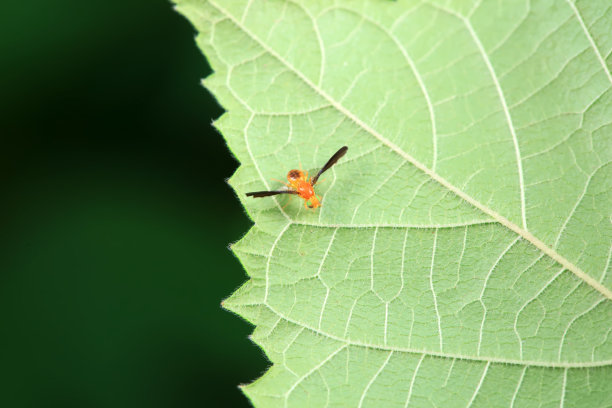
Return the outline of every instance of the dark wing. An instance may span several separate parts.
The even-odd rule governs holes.
[[[246,193],[246,196],[250,196],[255,198],[271,196],[282,194],[297,194],[297,191],[293,190],[279,190],[275,191],[262,191],[252,192]]]
[[[320,176],[326,171],[330,168],[341,158],[345,155],[348,149],[348,147],[347,146],[343,146],[335,153],[321,169],[316,176],[311,179],[311,184],[314,186],[317,182]]]

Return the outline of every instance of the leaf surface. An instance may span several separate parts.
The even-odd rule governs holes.
[[[243,389],[255,406],[445,406],[609,406],[612,393],[612,281],[611,263],[612,120],[612,9],[603,1],[476,2],[216,0],[176,0],[178,9],[190,19],[199,32],[197,41],[216,73],[204,81],[228,112],[216,124],[242,165],[230,181],[256,225],[233,248],[251,279],[223,304],[255,324],[254,338],[274,364],[263,377]],[[246,199],[244,192],[280,188],[274,180],[300,164],[315,172],[341,145],[349,145],[349,153],[324,176],[316,191],[325,198],[319,211],[307,211],[297,199],[284,208],[286,198]]]

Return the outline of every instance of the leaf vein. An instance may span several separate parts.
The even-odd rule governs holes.
[[[396,346],[388,346],[363,342],[347,338],[346,334],[342,337],[333,334],[316,328],[305,323],[291,318],[285,315],[267,303],[263,303],[270,311],[278,315],[287,321],[299,327],[303,327],[308,330],[314,333],[342,343],[344,347],[350,346],[361,347],[376,350],[400,352],[414,354],[419,354],[450,359],[458,359],[466,361],[476,361],[526,366],[557,368],[576,368],[599,367],[612,365],[612,360],[607,360],[584,362],[572,362],[568,361],[564,362],[510,359],[491,356],[482,356],[452,353]],[[355,300],[354,305],[362,297],[360,296]]]
[[[245,25],[240,23],[233,15],[211,0],[209,3],[221,13],[227,16],[236,26],[257,43],[271,55],[284,65],[294,74],[321,96],[329,101],[332,106],[385,145],[392,151],[399,155],[437,182],[451,191],[456,195],[491,217],[507,228],[520,235],[557,262],[573,273],[607,298],[612,300],[612,291],[598,282],[575,265],[547,245],[527,230],[519,226],[487,206],[481,203],[452,184],[440,175],[429,168],[404,151],[398,146],[383,136],[335,100],[319,87],[314,84],[301,72],[294,67],[273,49],[266,44],[250,31]]]

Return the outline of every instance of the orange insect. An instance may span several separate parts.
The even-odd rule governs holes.
[[[264,191],[250,192],[245,195],[256,198],[271,196],[282,194],[294,194],[305,200],[303,205],[307,208],[315,209],[321,206],[321,198],[315,194],[314,187],[321,175],[335,164],[341,158],[346,154],[348,147],[344,146],[335,153],[319,171],[316,176],[308,180],[308,173],[301,170],[293,169],[288,172],[287,177],[288,183],[284,183],[289,189],[270,191]]]

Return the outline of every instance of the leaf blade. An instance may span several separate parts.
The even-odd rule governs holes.
[[[412,5],[399,13],[390,11],[401,5],[378,2],[349,2],[329,8],[318,2],[255,2],[231,4],[232,10],[210,1],[219,21],[224,21],[227,38],[240,38],[238,48],[250,55],[213,66],[222,80],[211,88],[227,102],[232,118],[219,125],[243,165],[231,181],[237,190],[269,188],[266,177],[288,167],[280,162],[298,159],[314,166],[324,160],[318,144],[330,144],[339,135],[350,137],[351,154],[329,173],[333,176],[322,211],[315,215],[293,210],[280,211],[278,201],[245,205],[259,226],[276,226],[263,242],[266,270],[253,280],[259,312],[252,320],[266,328],[271,319],[294,327],[311,347],[322,335],[330,346],[302,371],[287,366],[286,358],[309,352],[308,346],[269,355],[276,364],[272,372],[245,390],[254,401],[276,388],[288,390],[265,403],[308,405],[314,401],[298,399],[344,381],[324,368],[346,354],[367,352],[351,364],[361,364],[368,352],[381,351],[375,363],[358,366],[359,378],[350,383],[364,404],[398,357],[415,354],[425,370],[434,358],[468,363],[470,385],[452,405],[476,404],[493,395],[495,372],[512,372],[516,381],[503,401],[506,406],[538,392],[546,402],[567,403],[582,391],[566,388],[594,374],[599,385],[610,378],[611,345],[606,317],[611,315],[609,197],[610,152],[604,141],[610,137],[605,118],[610,109],[610,85],[606,80],[606,65],[588,63],[594,56],[589,39],[582,37],[558,51],[556,78],[544,71],[533,74],[533,85],[516,82],[543,60],[545,47],[584,31],[571,8],[555,8],[542,2],[525,13],[518,8],[510,14],[522,16],[500,36],[485,18],[489,4],[461,10],[445,9],[436,4]],[[397,58],[370,58],[391,64],[387,71],[343,74],[342,58],[350,58],[357,49],[349,45],[351,35],[363,40],[365,33],[377,39],[379,48],[395,52]],[[410,24],[392,23],[413,18],[424,33],[423,16],[449,23],[437,49],[446,49],[450,64],[440,64],[441,52],[420,51],[422,59],[405,58],[420,50],[401,33]],[[345,284],[332,274],[326,283],[327,265],[339,245],[370,256],[368,265],[357,264],[356,277]],[[381,77],[408,67],[417,72],[402,90],[412,91],[419,102],[410,106],[410,99],[386,92]],[[395,243],[413,246],[414,269],[382,257],[388,264],[376,263],[376,243],[390,234],[387,253],[398,253]],[[413,107],[419,119],[413,139],[406,139],[388,106]],[[408,371],[400,376],[410,387],[411,403],[442,398]],[[310,48],[320,50],[311,67],[295,51],[310,31]],[[460,55],[475,72],[490,76],[483,89],[470,87],[477,82],[452,55]],[[454,83],[435,69],[432,58],[468,90],[455,86],[448,101],[442,85]],[[573,100],[551,99],[555,95],[563,96],[573,77],[585,80]],[[335,42],[336,27],[326,21],[341,21],[349,40]],[[569,158],[569,173],[555,179],[556,163]],[[546,98],[570,117],[554,116],[543,102]],[[568,199],[552,203],[546,197],[557,188]],[[573,127],[559,140],[551,136],[569,122]],[[272,128],[290,136],[286,140],[268,139]],[[488,252],[482,248],[486,235],[499,246]],[[268,14],[281,22],[267,32],[265,19]],[[539,40],[537,47],[517,47],[530,36]],[[478,118],[462,118],[452,110],[468,112],[478,112]],[[330,271],[338,271],[348,255],[343,252]],[[276,347],[264,337],[256,337],[266,351]],[[603,406],[602,394],[593,391],[588,398]],[[405,346],[416,324],[419,340]],[[341,394],[338,390],[321,400],[328,404]],[[204,52],[213,54],[224,46],[207,45]],[[274,38],[284,32],[293,48]],[[420,291],[409,293],[404,282],[413,282]],[[364,85],[374,83],[378,92],[365,93]],[[356,16],[367,22],[359,25],[345,23]],[[391,273],[408,269],[411,279]],[[514,65],[507,55],[517,55],[520,62]],[[359,60],[355,67],[375,68]],[[354,398],[351,391],[336,403]],[[587,66],[586,74],[575,75],[575,71]],[[449,370],[449,382],[460,379]],[[368,54],[376,56],[376,48],[367,48]],[[266,13],[278,5],[280,13]],[[351,325],[354,310],[358,324]],[[468,102],[456,103],[457,95]],[[297,381],[286,385],[293,374]],[[533,107],[543,110],[539,118]]]

